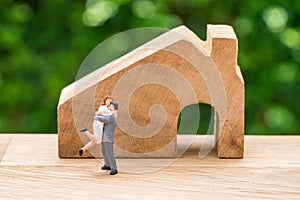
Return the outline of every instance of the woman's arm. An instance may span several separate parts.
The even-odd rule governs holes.
[[[94,114],[97,115],[102,115],[102,112],[100,111],[98,111]]]

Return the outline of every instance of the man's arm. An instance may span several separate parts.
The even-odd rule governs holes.
[[[103,123],[109,124],[113,122],[113,120],[114,120],[112,115],[108,116],[98,115],[99,116],[95,116],[94,119],[99,121]]]

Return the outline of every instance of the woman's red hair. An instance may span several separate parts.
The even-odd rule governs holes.
[[[105,103],[107,99],[114,99],[110,96],[109,95],[105,96],[102,100],[101,105],[106,105],[106,103]]]

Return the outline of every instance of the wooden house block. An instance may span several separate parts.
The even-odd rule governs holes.
[[[78,157],[78,149],[88,140],[78,132],[80,128],[85,127],[92,131],[93,116],[100,104],[102,97],[109,93],[119,105],[115,137],[115,151],[116,157],[177,157],[177,123],[180,112],[188,105],[201,103],[210,105],[214,108],[215,116],[214,130],[216,139],[218,157],[223,158],[242,158],[244,151],[244,84],[241,72],[237,64],[237,57],[238,43],[234,31],[230,26],[222,25],[207,25],[207,40],[203,41],[185,26],[181,26],[167,32],[114,61],[85,76],[62,90],[58,106],[58,134],[59,156],[63,158],[70,157]],[[87,156],[102,157],[100,148],[95,146]]]

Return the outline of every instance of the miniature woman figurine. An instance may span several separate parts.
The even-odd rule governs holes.
[[[82,132],[86,134],[86,136],[91,140],[85,146],[79,149],[79,155],[82,156],[82,154],[92,147],[97,144],[100,144],[102,140],[103,128],[103,123],[97,120],[94,120],[93,125],[94,134],[90,133],[86,128],[81,129],[80,132]],[[110,105],[112,101],[112,97],[107,95],[108,96],[105,96],[101,103],[98,110],[95,114],[96,115],[101,115],[99,114],[106,115],[112,115],[112,112],[108,108]]]

